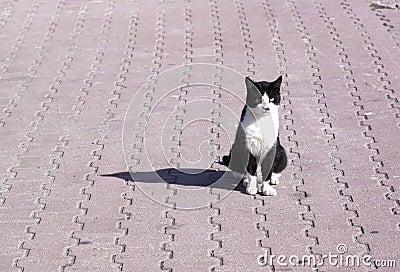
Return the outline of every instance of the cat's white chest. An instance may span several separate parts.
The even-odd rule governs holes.
[[[242,125],[245,131],[246,137],[246,141],[247,147],[252,155],[259,159],[263,157],[271,148],[274,144],[276,140],[278,133],[279,122],[277,114],[270,114],[256,119],[254,115],[248,112],[244,117],[242,121]]]

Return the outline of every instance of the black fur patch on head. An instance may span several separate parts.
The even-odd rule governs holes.
[[[273,98],[272,104],[279,105],[281,100],[280,91],[281,84],[282,80],[282,76],[279,77],[273,82],[262,81],[258,82],[254,82],[254,83],[257,87],[261,95],[261,96],[265,94],[266,93],[271,100]]]
[[[275,80],[276,81],[270,82],[265,81],[255,82],[250,79],[251,78],[246,77],[245,81],[247,90],[246,104],[251,108],[253,108],[261,101],[261,97],[266,93],[275,105],[279,105],[281,100],[280,93],[280,88],[282,80],[282,75]]]

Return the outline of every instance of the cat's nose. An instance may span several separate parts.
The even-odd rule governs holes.
[[[266,111],[269,111],[270,110],[269,107],[264,107],[262,108]]]

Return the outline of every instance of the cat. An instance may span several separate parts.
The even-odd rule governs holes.
[[[277,191],[271,186],[278,184],[281,173],[287,166],[287,156],[285,150],[280,144],[278,132],[279,126],[279,116],[278,109],[281,101],[280,90],[282,79],[282,75],[279,78],[272,82],[263,81],[257,82],[252,81],[249,77],[245,77],[245,84],[247,89],[246,104],[243,109],[241,114],[240,123],[237,130],[235,141],[228,155],[222,157],[222,164],[229,167],[235,174],[243,178],[243,184],[248,194],[253,195],[260,191],[265,195],[277,195]]]

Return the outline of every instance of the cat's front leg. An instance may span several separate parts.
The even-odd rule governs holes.
[[[257,194],[258,190],[257,175],[256,177],[257,162],[255,157],[251,154],[249,154],[249,158],[247,168],[246,175],[245,175],[247,179],[247,185],[244,178],[243,183],[244,186],[245,184],[246,191],[248,194],[253,195]]]
[[[262,181],[262,191],[264,195],[268,196],[272,196],[277,195],[277,191],[271,186],[273,173],[272,172],[272,164],[275,154],[275,150],[271,149],[268,153],[263,159],[261,163]]]

